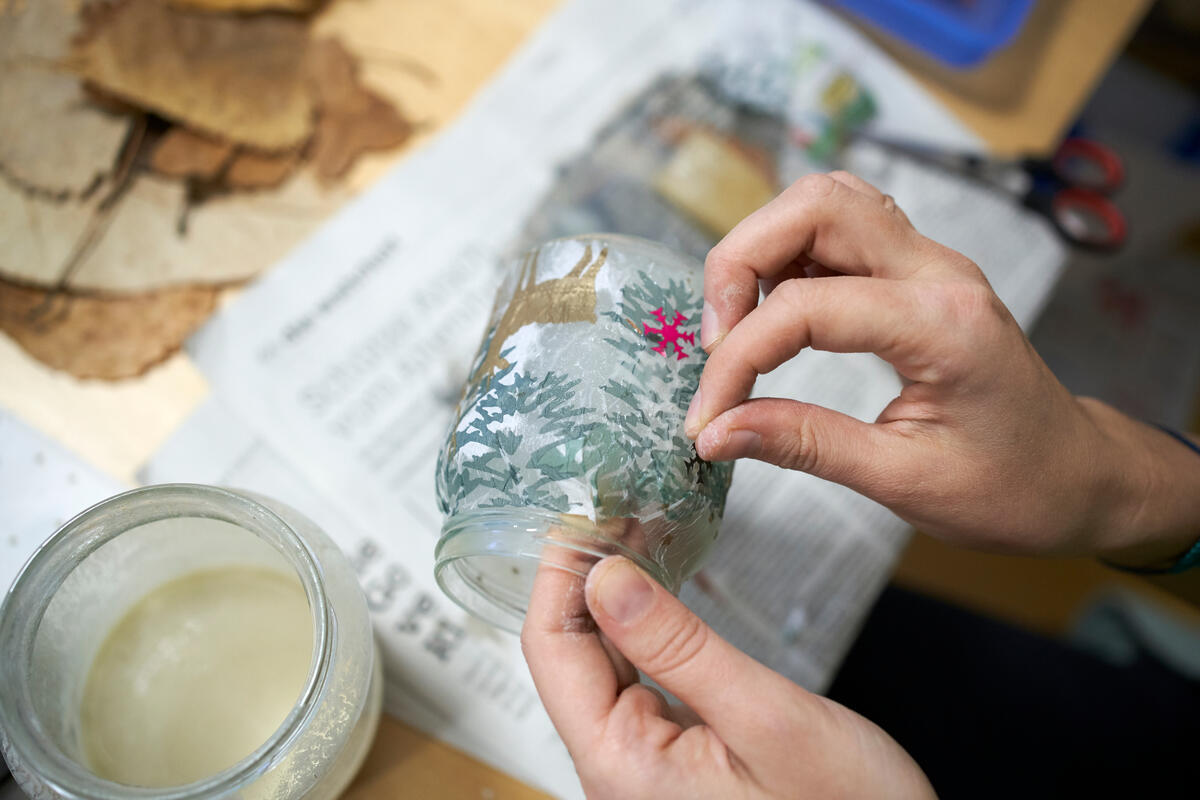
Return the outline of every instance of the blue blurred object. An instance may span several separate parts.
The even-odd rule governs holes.
[[[1200,113],[1197,113],[1188,121],[1175,137],[1172,143],[1172,152],[1179,158],[1194,164],[1200,164]]]
[[[1032,8],[1034,0],[831,0],[836,4],[947,64],[962,68],[974,66],[1011,41],[1022,27]]]

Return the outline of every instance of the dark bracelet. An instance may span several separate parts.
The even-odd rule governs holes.
[[[1181,433],[1165,426],[1155,423],[1155,426],[1165,433],[1174,438],[1193,451],[1200,455],[1200,446],[1189,438]]]
[[[1149,568],[1127,567],[1107,561],[1103,562],[1115,568],[1128,572],[1139,574],[1177,574],[1200,565],[1200,538],[1191,547],[1170,565],[1160,568]],[[1200,456],[1200,446],[1178,431],[1154,422],[1156,427],[1196,453]]]

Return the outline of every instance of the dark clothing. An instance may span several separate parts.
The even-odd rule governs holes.
[[[904,590],[889,587],[880,598],[828,695],[882,726],[920,764],[943,800],[962,798],[1020,800],[1035,798],[1200,798],[1200,684],[1177,674],[1143,649],[1129,666],[1116,666],[1068,643],[1034,634]]]

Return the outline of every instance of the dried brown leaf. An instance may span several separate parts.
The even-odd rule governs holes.
[[[139,106],[104,91],[99,87],[92,84],[82,83],[81,89],[89,104],[111,114],[134,117],[144,115],[144,110]],[[75,78],[77,84],[79,79]]]
[[[298,13],[308,13],[323,4],[324,0],[167,0],[172,6],[183,8],[214,12],[233,12],[244,13],[274,10]]]
[[[318,177],[327,184],[343,176],[358,157],[367,151],[388,149],[402,144],[412,133],[412,126],[390,102],[365,87],[358,77],[358,62],[337,40],[329,38],[316,42],[310,47],[308,67],[311,83],[318,107],[318,118],[311,154]]]
[[[311,135],[313,106],[302,75],[309,38],[305,19],[293,15],[273,14],[234,15],[178,10],[157,0],[125,0],[90,16],[86,32],[75,42],[68,64],[84,79],[106,91],[202,133],[263,150],[285,150],[302,144]]]
[[[181,181],[153,176],[140,176],[122,199],[105,234],[71,278],[71,289],[132,292],[172,285],[241,281],[272,265],[312,232],[316,226],[347,199],[342,191],[319,191],[313,178],[301,171],[275,190],[258,192],[234,192],[213,197],[187,211],[187,234],[180,235],[178,224],[187,204],[187,189]]]
[[[29,59],[44,63],[50,63],[66,54],[72,36],[79,26],[75,11],[64,2],[35,2],[5,3],[0,0],[0,57],[6,62],[10,60]]]
[[[179,126],[172,126],[157,140],[150,158],[150,166],[157,173],[168,177],[183,178],[216,179],[233,155],[235,149],[232,143],[197,134]]]
[[[57,200],[24,191],[0,179],[0,276],[11,278],[44,286],[53,286],[59,281],[76,242],[82,236],[98,206],[99,198],[96,194],[84,200],[73,199]]]
[[[47,365],[81,378],[121,379],[138,376],[176,352],[186,337],[213,312],[219,289],[212,287],[186,287],[126,296],[94,296],[52,292],[0,281],[0,328],[33,356]]]
[[[336,106],[343,101],[348,93],[353,93],[357,85],[357,60],[336,38],[325,38],[312,43],[309,49],[306,64],[306,70],[316,102],[322,109]]]
[[[362,73],[372,87],[390,98],[402,100],[404,113],[411,119],[421,121],[421,133],[432,132],[456,117],[463,107],[529,35],[560,4],[562,0],[438,0],[434,2],[398,2],[394,0],[357,0],[331,2],[316,21],[316,38],[336,37],[352,52],[363,59]]]
[[[233,143],[205,136],[174,125],[157,142],[150,160],[151,169],[166,177],[193,179],[212,182],[215,189],[258,189],[273,188],[281,184],[301,162],[302,151],[298,148],[280,152],[267,152],[237,148]]]
[[[178,223],[187,203],[185,186],[180,180],[140,175],[116,205],[105,231],[64,285],[71,290],[133,292],[180,284],[227,283],[250,278],[294,248],[349,197],[345,189],[320,190],[313,177],[301,171],[270,192],[237,192],[211,198],[188,213],[187,235],[179,235]],[[83,201],[55,202],[22,193],[0,180],[0,277],[47,287],[58,285],[68,260],[97,212],[98,194]]]
[[[54,64],[65,53],[77,22],[64,4],[56,0],[0,10],[0,175],[31,192],[59,197],[84,193],[110,172],[130,121],[89,105],[75,77],[56,71]]]
[[[240,151],[229,166],[224,176],[223,183],[231,189],[262,189],[273,188],[281,184],[296,168],[301,162],[301,150],[297,150],[276,154],[251,151]]]

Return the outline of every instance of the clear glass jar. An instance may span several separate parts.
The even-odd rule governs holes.
[[[698,570],[716,538],[733,465],[700,461],[682,426],[706,358],[697,338],[703,302],[703,266],[649,240],[605,234],[551,240],[518,258],[499,289],[492,316],[437,466],[438,499],[446,517],[436,553],[435,575],[442,590],[464,608],[491,623],[513,631],[520,629],[538,567],[545,563],[583,576],[597,559],[616,552],[631,558],[673,593]]]
[[[0,608],[0,747],[18,784],[33,798],[264,798],[334,798],[345,788],[363,760],[373,738],[382,702],[382,678],[365,600],[349,563],[331,540],[306,518],[283,504],[246,492],[199,485],[173,484],[136,489],[101,502],[72,519],[47,540],[24,567]],[[281,724],[258,748],[234,765],[193,783],[153,788],[120,784],[97,776],[86,763],[81,722],[81,702],[93,660],[113,626],[147,594],[169,582],[204,569],[229,567],[259,568],[297,576],[311,612],[313,650],[302,690]]]

